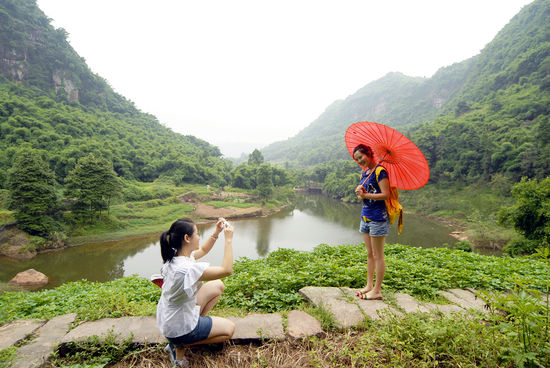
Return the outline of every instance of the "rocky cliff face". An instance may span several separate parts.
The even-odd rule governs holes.
[[[26,35],[26,39],[8,42],[0,40],[0,73],[7,79],[17,84],[24,83],[29,77],[31,65],[37,61],[40,57],[40,49],[45,47],[44,43],[40,41],[40,36],[38,32],[31,32]],[[72,101],[79,101],[79,90],[67,71],[63,69],[56,69],[52,71],[50,67],[46,65],[41,70],[42,76],[47,82],[49,88],[54,91],[56,95],[62,90],[66,93],[68,99]]]
[[[52,77],[54,85],[55,93],[58,94],[59,89],[63,88],[67,95],[69,100],[74,101],[78,101],[78,88],[76,88],[72,80],[67,77],[65,72],[61,70],[55,70]]]
[[[0,72],[8,79],[16,83],[20,83],[24,78],[27,72],[27,58],[28,58],[26,50],[18,50],[14,47],[7,47],[0,42]]]

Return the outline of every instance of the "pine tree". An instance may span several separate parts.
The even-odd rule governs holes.
[[[264,201],[268,199],[273,193],[272,168],[268,163],[263,163],[265,164],[260,165],[257,171],[257,180],[256,178],[257,185],[257,189],[260,196]]]
[[[117,175],[113,169],[112,163],[105,158],[97,157],[92,153],[87,156],[79,159],[75,167],[68,175],[66,179],[66,196],[75,198],[76,202],[73,206],[73,212],[78,216],[93,218],[96,213],[109,208],[112,199],[119,195],[121,191],[121,183]]]
[[[17,226],[21,229],[33,235],[46,236],[53,232],[58,226],[54,219],[55,213],[57,206],[57,197],[55,191],[55,186],[54,176],[48,165],[41,157],[38,151],[30,149],[20,150],[16,156],[14,163],[8,174],[8,180],[7,185],[10,197],[10,208],[14,210],[14,216],[17,221]]]

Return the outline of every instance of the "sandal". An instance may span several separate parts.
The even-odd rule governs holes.
[[[365,294],[369,292],[373,289],[371,289],[367,291],[366,292],[364,288],[363,290],[356,291],[355,294],[357,297],[362,298],[363,295],[367,295]]]
[[[178,367],[186,367],[190,364],[189,360],[185,357],[179,360],[176,359],[176,349],[171,343],[167,345],[164,349],[169,355],[172,363]]]

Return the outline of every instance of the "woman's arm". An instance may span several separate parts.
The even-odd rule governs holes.
[[[196,260],[201,258],[208,254],[211,249],[218,238],[219,235],[222,230],[222,225],[225,220],[226,219],[220,218],[219,218],[216,224],[216,226],[213,234],[209,237],[207,239],[199,248],[199,249],[193,252],[194,257]]]
[[[230,225],[225,228],[224,233],[225,243],[224,254],[221,266],[212,266],[207,268],[203,273],[200,279],[202,281],[206,281],[219,279],[228,276],[232,274],[233,266],[233,253],[232,246],[233,232],[234,228]]]
[[[358,197],[358,198],[362,199],[381,200],[387,200],[389,197],[389,181],[387,178],[383,178],[378,182],[381,192],[379,193],[369,193],[365,191],[360,192],[356,188],[356,193]]]

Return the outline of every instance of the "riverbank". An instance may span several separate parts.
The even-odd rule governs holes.
[[[216,221],[220,216],[229,220],[267,216],[283,209],[288,203],[275,200],[263,204],[251,193],[241,190],[214,191],[201,186],[200,188],[191,187],[186,189],[191,189],[171,197],[140,201],[129,202],[112,205],[108,215],[102,215],[99,220],[91,224],[74,225],[71,229],[68,237],[61,242],[46,241],[41,238],[32,237],[12,226],[0,230],[0,255],[18,259],[30,259],[40,253],[87,243],[117,240],[156,234],[166,231],[176,219],[184,217],[190,218],[198,224],[211,223]]]

